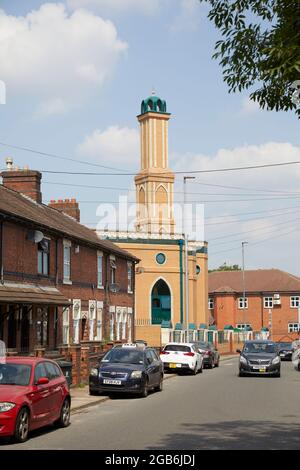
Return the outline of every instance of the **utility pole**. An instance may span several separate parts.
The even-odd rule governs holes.
[[[242,267],[243,285],[243,318],[244,324],[246,323],[245,306],[246,295],[245,280],[245,259],[244,248],[248,243],[247,241],[243,241],[242,244]]]
[[[185,247],[185,302],[186,320],[187,338],[187,342],[189,342],[189,287],[188,264],[188,237],[186,223],[186,192],[187,180],[192,180],[196,178],[194,177],[188,176],[184,176],[183,181],[184,179],[184,196],[183,219],[183,228]]]

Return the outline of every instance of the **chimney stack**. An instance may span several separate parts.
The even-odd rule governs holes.
[[[73,199],[68,199],[62,200],[64,199],[52,200],[50,201],[49,206],[62,212],[68,215],[73,218],[79,222],[80,222],[80,212],[79,205],[76,199],[72,198]]]
[[[29,170],[27,166],[24,170],[13,166],[13,159],[9,156],[6,160],[6,170],[1,173],[3,186],[7,188],[18,192],[30,198],[38,203],[42,203],[41,185],[41,181],[42,175],[39,171]]]

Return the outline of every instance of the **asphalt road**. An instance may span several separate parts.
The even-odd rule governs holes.
[[[291,362],[282,363],[282,378],[254,377],[240,379],[237,375],[237,359],[232,359],[221,363],[219,369],[207,370],[196,376],[179,376],[166,381],[163,392],[150,394],[146,399],[126,397],[112,399],[100,405],[84,410],[73,415],[70,427],[59,430],[49,427],[41,431],[32,433],[31,438],[27,443],[20,445],[0,443],[0,450],[9,449],[104,449],[114,450],[129,449],[165,449],[169,450],[206,449],[300,449],[300,373],[294,370]]]

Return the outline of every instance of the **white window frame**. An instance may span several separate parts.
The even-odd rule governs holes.
[[[297,333],[300,331],[300,324],[296,322],[289,322],[288,325],[288,333],[298,332]]]
[[[98,341],[102,341],[103,336],[102,333],[103,313],[103,302],[97,302],[97,333],[96,340]]]
[[[128,293],[132,294],[133,292],[133,263],[129,261],[127,263],[127,270],[128,288]]]
[[[110,255],[110,280],[112,285],[115,284],[116,284],[116,272],[117,270],[116,259],[114,255]]]
[[[114,332],[115,314],[115,306],[110,306],[109,310],[110,314],[110,340],[113,341],[114,341]]]
[[[127,319],[128,315],[127,313],[127,309],[123,309],[123,315],[122,332],[122,337],[121,335],[122,340],[126,340],[126,331]]]
[[[248,297],[239,297],[238,300],[238,309],[243,309],[241,310],[248,309]],[[245,300],[245,304],[244,306],[244,302]]]
[[[264,308],[266,309],[270,309],[268,308],[272,309],[274,304],[274,300],[273,297],[269,296],[265,296],[267,297],[264,297]]]
[[[209,296],[208,303],[208,309],[210,310],[214,309],[214,298],[210,297]]]
[[[95,339],[94,331],[94,327],[96,320],[97,312],[96,301],[92,301],[89,301],[89,339],[90,341],[94,341]]]
[[[127,311],[128,311],[127,319],[128,331],[128,339],[127,339],[129,343],[132,341],[132,316],[133,312],[132,308],[129,307]]]
[[[80,324],[81,314],[81,300],[79,299],[74,299],[73,302],[73,342],[74,344],[78,344],[79,342]],[[79,309],[76,311],[74,308],[74,307],[77,303],[79,305]]]
[[[97,288],[100,289],[104,289],[103,282],[103,252],[98,251],[97,254]],[[101,269],[99,269],[99,261],[101,258]]]
[[[63,309],[63,344],[69,345],[70,343],[70,309],[69,307]]]
[[[72,245],[71,241],[67,240],[63,240],[63,283],[66,284],[72,284],[71,275],[71,255],[72,249],[71,251]],[[68,248],[69,250],[69,260],[66,260],[65,255],[65,248]],[[66,266],[68,266],[69,274],[69,276],[66,276]]]
[[[300,306],[300,296],[290,296],[290,308],[299,308]]]

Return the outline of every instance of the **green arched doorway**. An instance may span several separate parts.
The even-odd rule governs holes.
[[[152,310],[151,312],[152,324],[160,324],[164,321],[171,321],[171,295],[170,290],[167,284],[163,279],[159,279],[155,284],[152,290],[151,297],[151,306]]]

